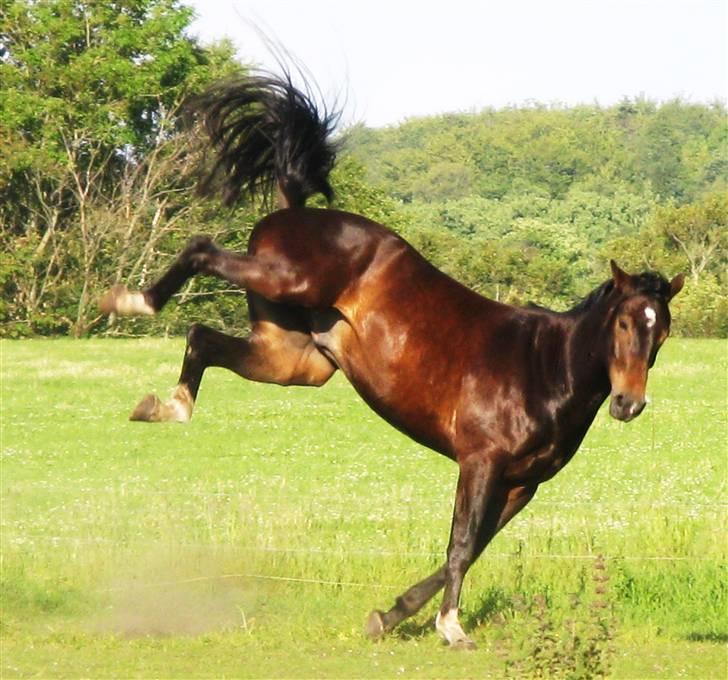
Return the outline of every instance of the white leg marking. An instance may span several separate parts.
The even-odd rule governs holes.
[[[145,300],[143,293],[139,292],[131,292],[127,291],[119,296],[116,301],[116,312],[121,316],[146,315],[154,315],[155,311]]]
[[[444,615],[439,611],[436,618],[436,629],[439,635],[451,645],[461,643],[470,643],[470,641],[460,625],[458,618],[458,609],[454,608],[447,611]]]
[[[178,385],[173,394],[171,400],[166,404],[171,408],[173,415],[173,420],[180,422],[187,422],[191,419],[193,403],[192,397],[186,385]]]
[[[146,301],[142,292],[136,291],[129,291],[124,284],[116,284],[103,296],[99,302],[100,311],[105,314],[116,314],[120,316],[149,315],[154,315],[155,311]]]

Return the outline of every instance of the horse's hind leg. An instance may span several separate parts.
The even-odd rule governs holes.
[[[99,301],[99,309],[105,314],[113,313],[121,316],[152,315],[160,311],[169,300],[173,294],[180,290],[186,281],[198,273],[195,263],[200,254],[218,251],[217,247],[213,244],[210,238],[203,236],[196,236],[191,239],[188,244],[161,278],[150,287],[143,291],[129,291],[125,285],[119,284],[112,287]]]
[[[105,314],[117,314],[123,316],[155,314],[162,309],[175,292],[179,291],[187,280],[198,274],[215,276],[247,290],[252,290],[268,300],[313,308],[329,306],[333,301],[334,291],[321,289],[321,284],[316,282],[316,268],[314,262],[303,268],[290,261],[283,252],[272,252],[265,255],[259,253],[244,255],[220,249],[208,237],[198,236],[193,238],[160,279],[144,291],[130,291],[123,285],[116,285],[102,297],[99,303],[100,310]]]
[[[251,315],[253,330],[247,338],[232,337],[199,324],[193,325],[188,333],[186,349],[178,385],[169,401],[163,402],[155,395],[147,395],[137,406],[131,416],[132,420],[152,422],[169,421],[186,421],[190,419],[204,371],[209,367],[221,367],[231,370],[244,378],[256,381],[286,385],[320,386],[328,380],[336,368],[315,346],[307,330],[306,313],[302,310],[276,304],[249,293]]]

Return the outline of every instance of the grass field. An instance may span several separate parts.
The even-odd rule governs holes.
[[[437,600],[388,639],[372,644],[361,635],[366,614],[374,607],[388,608],[396,595],[440,564],[447,540],[456,473],[453,463],[405,439],[370,412],[339,374],[321,390],[257,385],[213,369],[205,376],[195,416],[189,425],[129,423],[126,417],[139,398],[151,390],[166,395],[175,382],[183,350],[182,340],[94,341],[6,341],[2,344],[2,677],[477,677],[527,674],[537,630],[548,629],[555,658],[576,639],[596,636],[592,579],[597,554],[606,555],[608,629],[612,651],[610,675],[622,678],[725,678],[728,605],[726,570],[726,357],[726,341],[670,339],[650,377],[651,404],[637,422],[622,425],[601,412],[578,455],[495,541],[467,576],[461,618],[480,648],[474,652],[452,652],[441,645],[432,629]]]

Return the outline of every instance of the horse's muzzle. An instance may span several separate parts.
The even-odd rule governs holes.
[[[609,411],[611,416],[623,422],[628,422],[639,416],[644,409],[647,402],[645,398],[635,398],[626,394],[619,393],[612,395]]]

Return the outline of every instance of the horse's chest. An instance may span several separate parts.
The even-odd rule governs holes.
[[[531,482],[541,483],[550,479],[562,469],[571,459],[578,449],[588,429],[591,418],[578,423],[552,422],[535,430],[542,435],[532,437],[514,450],[506,471],[506,475],[509,480],[526,483]]]
[[[505,477],[510,481],[520,483],[544,482],[551,478],[565,466],[574,454],[575,450],[568,450],[555,443],[524,451],[519,455],[514,455],[505,470]]]

